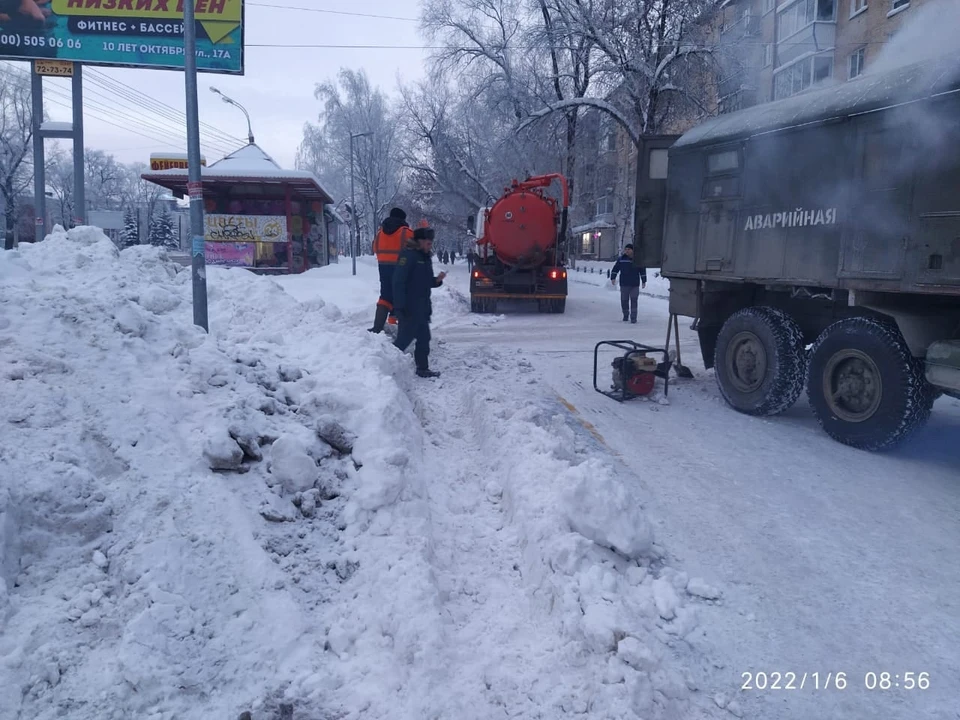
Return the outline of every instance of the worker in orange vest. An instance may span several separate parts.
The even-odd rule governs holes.
[[[368,330],[374,333],[381,333],[388,319],[394,325],[396,321],[393,311],[393,277],[400,254],[409,239],[413,238],[413,233],[406,221],[406,213],[400,208],[395,207],[391,209],[388,217],[383,220],[374,240],[373,249],[378,258],[380,281],[380,296],[377,302],[374,326]]]

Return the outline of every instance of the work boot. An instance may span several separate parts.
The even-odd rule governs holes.
[[[622,319],[623,322],[627,322],[628,320],[628,316],[625,314]]]
[[[632,324],[636,324],[637,323],[637,319],[636,317],[632,317],[630,321]]]
[[[440,376],[440,372],[434,371],[426,368],[424,369],[417,369],[416,373],[418,377],[427,378],[435,378]]]
[[[389,311],[387,307],[377,304],[374,326],[367,331],[374,333],[379,333],[383,331]]]

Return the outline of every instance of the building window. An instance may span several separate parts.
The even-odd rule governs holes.
[[[781,41],[795,34],[809,25],[816,21],[823,22],[830,22],[835,21],[835,0],[800,0],[781,13],[778,18],[778,29],[777,40]]]
[[[891,0],[892,4],[892,11],[893,11],[908,7],[910,4],[910,0]]]
[[[763,10],[764,14],[770,11],[773,10],[776,4],[776,0],[764,0]]]
[[[668,150],[664,149],[654,149],[650,151],[649,166],[649,178],[655,180],[660,180],[668,178]]]
[[[866,0],[850,0],[850,18],[866,10],[868,5]]]
[[[589,232],[584,232],[581,237],[581,253],[586,255],[595,254],[595,248],[593,239],[594,237],[593,233]]]
[[[849,56],[849,66],[848,79],[853,79],[862,74],[864,66],[865,54],[865,48],[860,48]]]
[[[775,75],[774,86],[774,99],[782,99],[807,90],[813,85],[829,78],[833,73],[833,57],[825,55],[809,57],[788,66]]]
[[[596,214],[597,216],[613,214],[614,208],[613,198],[609,196],[604,196],[597,199],[596,204]]]
[[[773,63],[774,49],[774,45],[771,43],[765,43],[763,46],[763,67],[770,67]]]

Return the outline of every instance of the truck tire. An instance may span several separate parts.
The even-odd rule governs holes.
[[[475,298],[471,298],[471,312],[474,313],[480,314],[484,313],[484,304],[482,299]]]
[[[827,434],[839,442],[864,450],[884,450],[895,446],[925,424],[931,412],[935,393],[924,377],[922,362],[914,357],[894,324],[871,318],[859,317],[838,321],[823,331],[812,348],[807,384],[807,392],[812,411]]]
[[[749,307],[736,312],[727,319],[718,334],[714,358],[714,369],[721,393],[730,406],[742,413],[758,416],[769,416],[783,413],[796,402],[803,390],[806,364],[803,333],[792,318],[779,310],[769,307]]]
[[[565,313],[565,298],[554,301],[555,305],[554,306],[554,312],[560,314]]]

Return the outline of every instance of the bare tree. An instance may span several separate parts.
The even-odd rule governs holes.
[[[697,119],[712,112],[715,105],[714,83],[705,81],[712,78],[715,68],[713,61],[714,49],[709,42],[709,28],[721,0],[620,0],[616,2],[593,3],[588,0],[555,0],[574,31],[588,40],[594,53],[598,96],[571,98],[548,104],[532,113],[522,122],[523,126],[552,113],[577,106],[590,106],[610,115],[622,126],[636,146],[643,136],[691,124]]]
[[[361,219],[363,246],[369,245],[378,219],[395,199],[403,180],[403,167],[400,161],[399,132],[397,121],[389,107],[387,97],[377,88],[372,88],[364,71],[341,69],[336,82],[330,81],[317,85],[315,95],[323,104],[318,123],[306,125],[297,160],[298,167],[310,169],[316,173],[328,191],[341,198],[349,198],[349,181],[352,161],[358,197],[356,209]],[[371,133],[354,139],[352,159],[350,153],[350,134]]]
[[[17,215],[17,205],[22,195],[32,181],[32,163],[31,156],[33,133],[33,120],[29,77],[6,72],[0,85],[0,192],[3,196],[5,209],[4,230],[6,248],[12,247],[14,231]]]

